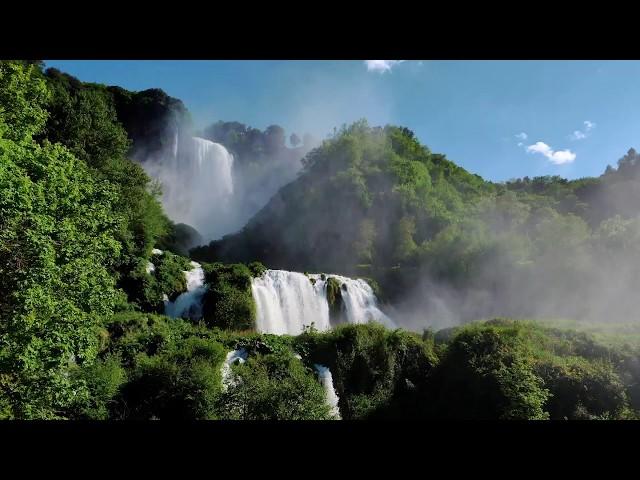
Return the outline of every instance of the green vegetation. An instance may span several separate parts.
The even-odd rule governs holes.
[[[243,264],[237,264],[225,265],[216,263],[204,265],[205,281],[209,286],[203,301],[203,310],[204,320],[207,325],[219,327],[225,329],[242,331],[255,329],[256,309],[251,290],[252,269]],[[260,269],[259,264],[254,264],[253,269]]]
[[[343,305],[341,285],[340,281],[333,277],[328,277],[326,284],[326,292],[331,318],[336,322],[341,321]]]
[[[416,392],[427,388],[427,383],[432,370],[438,362],[431,343],[422,341],[418,335],[400,331],[389,331],[378,325],[342,325],[331,332],[322,334],[311,332],[307,332],[296,339],[296,348],[303,352],[303,358],[309,362],[321,364],[330,368],[338,396],[341,415],[343,419],[357,419],[401,416],[407,405],[413,402]]]
[[[57,418],[61,408],[69,404],[82,385],[75,385],[68,371],[76,363],[91,362],[96,352],[96,330],[100,316],[109,314],[120,299],[112,272],[122,256],[122,246],[116,239],[125,218],[114,208],[119,195],[115,186],[92,175],[89,167],[62,145],[47,143],[38,146],[31,137],[42,129],[47,118],[44,106],[48,98],[46,84],[37,74],[37,68],[14,62],[0,62],[0,213],[0,336],[1,340],[0,361],[3,395],[10,402],[9,417],[30,418]]]
[[[312,369],[305,367],[302,362],[294,357],[291,351],[263,354],[258,353],[255,357],[250,357],[246,363],[232,367],[233,373],[242,380],[230,386],[221,398],[221,417],[237,420],[330,420],[329,409],[324,400],[324,392]]]
[[[186,281],[184,272],[193,268],[188,259],[173,254],[165,250],[162,254],[151,256],[151,260],[140,259],[138,266],[122,284],[124,289],[130,294],[129,298],[130,306],[141,311],[162,313],[164,309],[164,298],[173,301],[187,289]],[[149,272],[149,262],[153,267],[153,271]]]

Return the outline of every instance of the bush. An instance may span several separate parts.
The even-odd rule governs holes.
[[[70,417],[82,419],[105,420],[109,419],[111,414],[111,410],[115,402],[115,398],[121,386],[126,380],[126,373],[117,357],[107,357],[104,361],[99,360],[94,363],[79,370],[77,374],[81,380],[85,382],[88,390],[88,396],[80,402],[76,403]]]
[[[320,334],[312,332],[305,332],[294,340],[294,347],[309,364],[316,363],[328,366],[331,370],[339,400],[339,408],[343,419],[356,419],[391,416],[410,417],[415,413],[409,409],[411,403],[415,403],[418,393],[426,387],[426,382],[437,361],[430,344],[422,341],[419,336],[403,331],[389,331],[380,325],[373,324],[343,325],[331,332]]]
[[[570,420],[583,419],[614,419],[621,418],[627,409],[627,395],[619,377],[610,363],[601,361],[589,361],[576,357],[571,357],[563,361],[547,362],[541,364],[537,369],[538,373],[544,381],[545,387],[549,389],[552,394],[545,404],[545,408],[549,413],[551,419]]]
[[[245,264],[235,264],[225,265],[217,263],[202,265],[205,272],[205,280],[208,285],[208,289],[203,299],[203,317],[205,323],[210,327],[214,326],[223,329],[243,331],[255,329],[256,307],[252,294],[251,288],[252,272]]]
[[[549,395],[541,379],[534,372],[534,359],[527,345],[515,332],[503,331],[496,327],[486,325],[474,326],[465,328],[457,334],[448,348],[430,383],[430,391],[423,413],[426,417],[452,419],[544,419],[549,418],[543,407]]]
[[[107,330],[109,339],[104,355],[108,354],[119,357],[125,367],[130,368],[135,366],[136,358],[141,354],[152,356],[165,350],[176,340],[190,334],[190,325],[179,319],[171,319],[158,315],[133,312],[124,312],[115,315],[107,320],[105,326]]]
[[[147,273],[147,260],[143,258],[138,258],[138,265],[124,281],[122,286],[129,294],[129,301],[134,303],[141,311],[160,313],[164,313],[164,294],[168,297],[170,301],[174,301],[179,295],[187,290],[185,271],[189,271],[193,268],[188,259],[166,251],[161,254],[152,256],[151,261],[155,268],[153,272]]]
[[[239,420],[324,420],[330,418],[329,409],[325,402],[324,391],[312,370],[307,368],[288,351],[264,355],[258,354],[249,357],[246,363],[232,366],[232,370],[241,380],[234,384],[220,397],[219,410],[221,418]]]
[[[262,275],[268,269],[260,262],[255,261],[257,262],[252,262],[248,264],[248,267],[253,277],[258,277]]]
[[[150,357],[144,354],[139,356],[130,379],[122,388],[117,404],[115,417],[122,419],[166,419],[171,420],[216,419],[215,406],[221,390],[221,364],[225,357],[226,349],[219,343],[204,338],[191,337],[177,341],[160,354]]]

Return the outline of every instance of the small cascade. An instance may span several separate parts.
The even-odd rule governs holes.
[[[334,387],[332,375],[328,367],[318,364],[314,364],[319,380],[325,391],[325,400],[330,409],[331,416],[336,419],[341,419],[338,406],[339,398]]]
[[[184,271],[187,283],[187,291],[182,293],[173,302],[165,301],[165,315],[175,318],[188,318],[194,320],[202,319],[202,298],[206,291],[206,287],[203,282],[205,278],[203,269],[199,263],[192,261],[191,264],[193,268],[189,271]]]
[[[233,373],[230,366],[236,363],[243,363],[247,360],[248,354],[245,349],[229,351],[221,367],[222,387],[223,391],[225,391],[231,386],[237,384],[238,380]]]
[[[337,279],[342,285],[341,289],[342,297],[346,311],[348,323],[359,324],[373,322],[381,323],[388,328],[397,328],[392,320],[378,308],[377,299],[371,287],[365,280],[359,279],[354,279],[338,275],[327,275]]]

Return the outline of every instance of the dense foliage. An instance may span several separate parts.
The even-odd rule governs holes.
[[[115,209],[118,202],[118,187],[93,176],[89,166],[62,145],[45,142],[39,146],[31,137],[41,131],[48,116],[44,106],[49,93],[36,67],[2,61],[0,68],[0,219],[0,365],[2,394],[10,406],[7,415],[28,418],[55,418],[74,396],[82,394],[84,385],[74,383],[67,371],[72,365],[92,361],[97,349],[96,330],[100,317],[109,314],[120,299],[112,269],[119,264],[123,250],[117,234],[127,219]]]
[[[204,320],[207,325],[233,330],[250,330],[255,329],[256,307],[251,290],[251,281],[253,274],[249,267],[243,264],[236,264],[226,265],[217,263],[204,265],[205,281],[209,286],[208,290],[203,300],[203,310]]]
[[[495,320],[456,329],[445,342],[429,334],[421,335],[400,331],[389,331],[378,325],[346,325],[325,333],[308,331],[298,337],[235,333],[150,314],[130,313],[115,315],[106,322],[97,361],[73,372],[73,376],[86,379],[90,395],[78,399],[69,412],[72,417],[102,419],[262,419],[331,419],[315,369],[318,364],[330,367],[342,419],[383,419],[387,418],[424,419],[631,419],[640,414],[632,399],[640,375],[624,361],[636,357],[639,344],[635,342],[633,355],[620,346],[612,346],[590,334],[527,321]],[[236,349],[246,351],[247,362],[233,364],[225,375],[223,365],[226,353]]]

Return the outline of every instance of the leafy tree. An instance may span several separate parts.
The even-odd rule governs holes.
[[[0,61],[0,134],[3,138],[17,142],[30,141],[31,137],[42,129],[47,119],[47,112],[41,107],[48,99],[50,94],[44,82],[39,79],[37,74],[39,71],[36,65],[24,65],[20,62],[14,61]]]
[[[13,92],[10,97],[3,97],[0,107],[0,125],[5,126],[0,143],[0,283],[1,305],[0,337],[2,341],[0,360],[5,396],[10,399],[13,415],[22,418],[56,418],[84,385],[75,383],[68,371],[73,365],[91,361],[96,353],[97,344],[96,329],[100,316],[110,313],[120,298],[109,270],[120,259],[121,247],[115,237],[123,219],[114,209],[117,199],[117,189],[91,175],[86,165],[61,145],[36,145],[29,136],[43,128],[46,112],[41,103],[47,99],[45,83],[34,73],[34,67],[10,63],[1,63],[2,81]]]
[[[258,354],[249,358],[246,363],[231,367],[240,380],[230,385],[227,391],[220,396],[219,408],[221,418],[237,420],[326,420],[330,418],[329,408],[325,402],[323,389],[314,374],[288,352],[279,352],[265,355]]]

